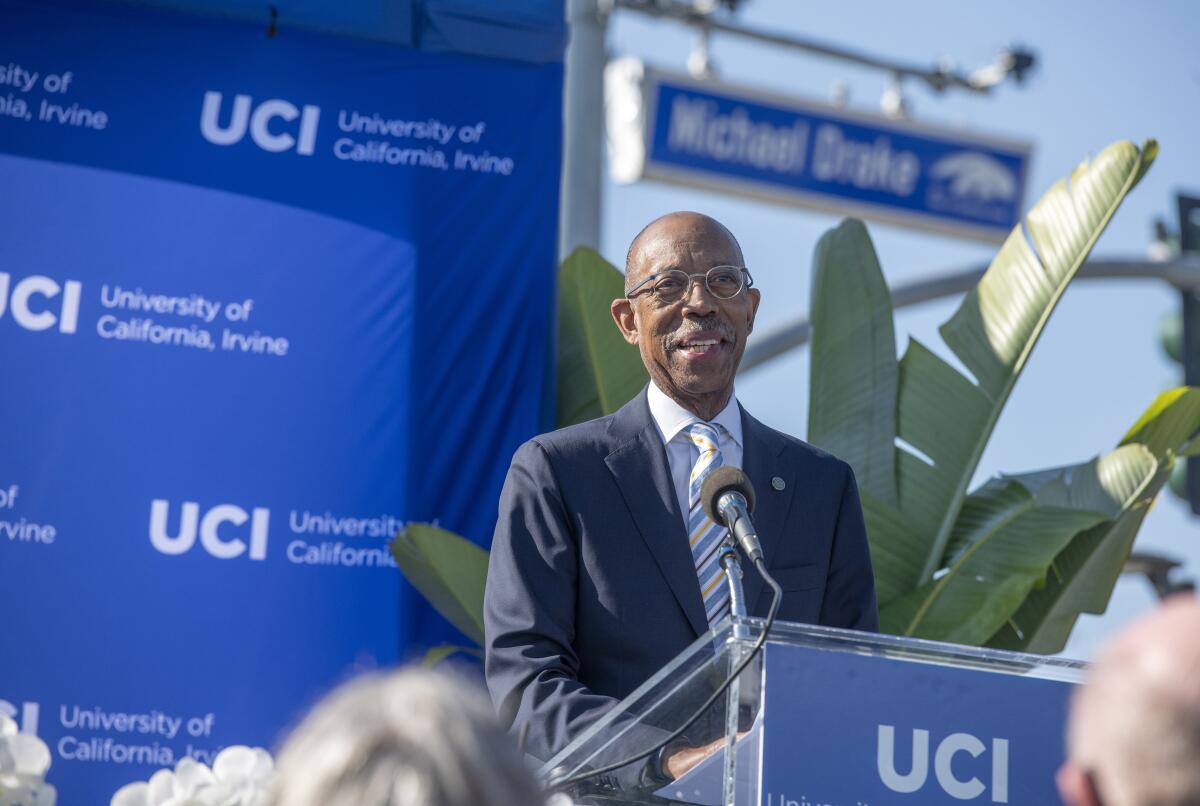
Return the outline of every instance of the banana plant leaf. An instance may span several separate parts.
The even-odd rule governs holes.
[[[914,588],[910,581],[918,578],[922,568],[928,539],[895,507],[885,504],[866,491],[860,493],[875,579],[877,602],[881,609]]]
[[[1043,585],[1051,564],[1077,535],[1118,518],[1126,508],[1136,505],[1159,469],[1153,454],[1142,445],[1129,445],[1085,464],[1034,474],[1030,479],[1002,475],[968,496],[952,535],[949,563],[931,580],[880,610],[881,626],[885,632],[977,645],[985,642],[1004,625],[1035,587]]]
[[[944,341],[973,377],[972,389],[932,407],[930,390],[955,385],[967,380],[944,362],[910,352],[902,360],[898,436],[933,461],[900,461],[900,508],[931,537],[920,582],[927,580],[940,567],[970,481],[1005,402],[1056,305],[1125,196],[1143,176],[1158,150],[1151,140],[1140,150],[1130,142],[1116,142],[1052,187],[1026,215],[1026,230],[1016,226],[976,288],[968,294],[952,318],[939,329]]]
[[[1154,459],[1156,466],[1153,476],[1141,490],[1135,491],[1129,503],[1115,520],[1080,534],[1055,558],[1044,586],[1031,592],[1014,614],[986,643],[991,647],[1048,654],[1061,651],[1080,613],[1100,614],[1105,611],[1113,587],[1130,552],[1137,533],[1156,495],[1169,479],[1177,456],[1184,455],[1184,448],[1191,449],[1192,436],[1200,426],[1200,389],[1183,387],[1160,394],[1122,440],[1122,450],[1134,447],[1147,451]],[[1037,474],[1029,474],[1030,483],[1038,483]]]
[[[1151,140],[1140,150],[1128,141],[1114,144],[1050,189],[1009,236],[982,279],[939,332],[971,376],[964,375],[919,341],[911,340],[894,374],[888,367],[888,336],[892,328],[890,302],[879,291],[883,279],[866,231],[859,226],[843,226],[818,250],[812,312],[814,352],[809,409],[817,413],[813,443],[845,452],[857,475],[865,478],[863,499],[881,609],[934,580],[934,572],[942,568],[973,474],[1002,409],[1052,311],[1124,197],[1141,178],[1153,160],[1158,146]],[[887,452],[894,456],[895,498],[886,480]],[[857,379],[840,377],[845,371],[866,368]],[[838,411],[857,412],[857,418],[836,418]],[[888,431],[889,412],[894,413],[895,432]],[[817,308],[834,305],[836,317]],[[864,438],[875,441],[870,448],[861,447]],[[860,413],[881,406],[885,412]]]
[[[824,235],[816,245],[811,298],[810,387],[812,391],[807,434],[809,441],[852,464],[861,493],[893,508],[897,502],[895,472],[896,403],[898,372],[891,297],[870,238],[861,220],[847,219]]]
[[[1200,419],[1200,387],[1179,387],[1160,394],[1123,438],[1120,444],[1143,444],[1161,460],[1169,453],[1177,456],[1186,456],[1194,454],[1197,448],[1195,437]]]
[[[405,577],[450,623],[471,640],[482,646],[484,640],[483,623],[483,597],[488,561],[488,552],[457,534],[426,524],[410,524],[396,536],[391,545],[392,553]]]
[[[1147,503],[1137,503],[1116,519],[1081,533],[1055,558],[1044,585],[1032,591],[1016,611],[985,644],[989,647],[1050,655],[1062,651],[1080,613],[1103,613],[1149,507]],[[1157,478],[1149,486],[1161,485]]]
[[[624,295],[624,277],[618,270],[592,249],[580,246],[562,263],[559,275],[559,320],[557,374],[557,426],[561,427],[595,418],[613,412],[636,395],[649,379],[636,348],[624,341],[611,316],[610,307],[613,300]]]

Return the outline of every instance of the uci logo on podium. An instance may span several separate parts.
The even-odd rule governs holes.
[[[176,535],[168,534],[170,502],[163,499],[154,499],[151,504],[149,527],[149,539],[154,548],[163,554],[176,555],[188,552],[194,545],[198,535],[202,548],[213,557],[224,560],[235,559],[247,553],[250,560],[264,560],[266,556],[269,522],[268,508],[255,507],[249,515],[244,508],[231,504],[219,504],[208,509],[201,515],[200,505],[195,502],[184,502],[181,507]],[[248,543],[239,537],[220,535],[221,525],[228,524],[236,528],[243,525],[250,520]]]
[[[912,730],[912,761],[907,774],[897,773],[895,754],[895,727],[891,725],[878,725],[877,768],[880,779],[891,791],[904,794],[917,792],[925,785],[928,776],[930,735],[928,730],[916,729]],[[938,744],[934,758],[935,779],[944,792],[958,800],[971,800],[979,797],[987,791],[987,786],[975,775],[964,781],[956,776],[953,769],[954,757],[963,752],[976,759],[988,749],[979,738],[967,733],[954,733],[947,736]],[[1009,748],[1007,739],[993,738],[992,742],[991,771],[991,803],[1008,803],[1008,768]]]
[[[72,334],[76,332],[82,286],[80,281],[69,280],[61,285],[54,279],[36,274],[14,282],[8,273],[0,272],[0,319],[9,311],[16,325],[31,331],[44,331],[58,324],[59,333]],[[32,302],[35,297],[42,298],[43,302]],[[55,300],[61,294],[61,300]]]
[[[302,110],[284,99],[268,99],[254,106],[251,96],[240,94],[235,95],[227,125],[221,125],[223,96],[221,92],[207,91],[204,97],[201,114],[200,127],[203,137],[211,143],[224,146],[234,145],[243,139],[248,130],[252,140],[257,146],[269,152],[285,152],[295,147],[296,153],[310,157],[314,151],[320,108],[313,105],[304,105]],[[299,118],[295,135],[288,132],[289,124]],[[282,121],[282,124],[271,125],[276,120]]]

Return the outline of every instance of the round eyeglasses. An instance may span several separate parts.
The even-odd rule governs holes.
[[[669,304],[680,301],[690,290],[693,278],[702,278],[707,291],[716,299],[727,300],[737,296],[742,290],[753,286],[753,280],[747,268],[732,266],[716,266],[701,274],[689,274],[681,270],[674,269],[656,273],[645,278],[626,293],[626,298],[631,299],[647,287],[657,302],[664,304]]]

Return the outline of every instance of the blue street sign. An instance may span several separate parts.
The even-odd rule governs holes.
[[[635,60],[613,62],[607,71],[611,165],[617,182],[650,178],[992,242],[1002,241],[1020,218],[1031,149],[1029,144],[914,123],[651,70]]]

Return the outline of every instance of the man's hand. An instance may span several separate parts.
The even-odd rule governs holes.
[[[673,752],[664,761],[664,770],[674,779],[678,779],[693,768],[710,755],[721,750],[725,743],[725,738],[721,737],[700,747],[684,747]],[[746,733],[740,732],[737,739],[741,739]]]

